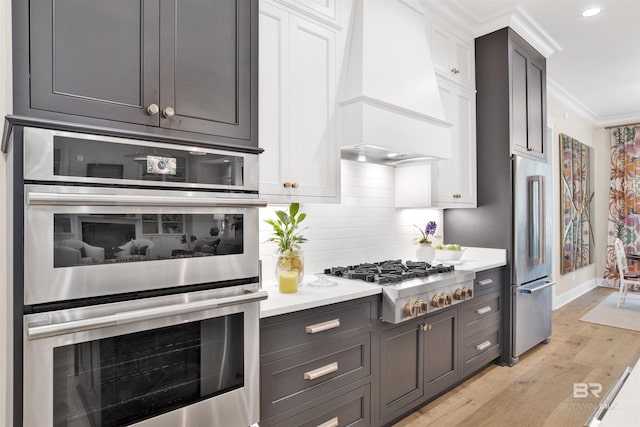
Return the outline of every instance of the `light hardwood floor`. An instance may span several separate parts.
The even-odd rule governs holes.
[[[626,365],[633,367],[640,356],[640,332],[587,323],[579,320],[589,310],[613,291],[605,288],[597,288],[553,312],[553,327],[551,343],[539,345],[522,356],[519,363],[513,367],[503,367],[492,365],[470,380],[443,395],[394,425],[395,427],[450,426],[490,426],[495,427],[556,426],[563,427],[582,426]],[[599,383],[603,386],[600,398],[573,398],[573,383]]]

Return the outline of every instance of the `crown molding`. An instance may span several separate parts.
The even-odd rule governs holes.
[[[571,108],[579,115],[596,126],[599,120],[598,116],[569,92],[562,87],[547,75],[547,94],[551,95]]]
[[[475,38],[495,31],[505,27],[510,27],[547,58],[562,49],[559,43],[552,37],[520,6],[509,7],[483,20],[471,14],[456,0],[423,0],[425,6],[442,17],[457,23],[462,27],[472,32]]]

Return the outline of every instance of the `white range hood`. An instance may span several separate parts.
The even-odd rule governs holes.
[[[346,65],[346,73],[340,105],[342,109],[342,149],[343,157],[351,158],[356,156],[365,161],[389,163],[400,160],[422,158],[451,158],[451,123],[445,119],[427,39],[425,25],[420,3],[416,2],[395,0],[354,0],[354,4]]]

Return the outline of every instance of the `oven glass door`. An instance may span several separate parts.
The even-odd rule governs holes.
[[[37,181],[53,181],[118,185],[134,185],[148,187],[169,187],[247,191],[258,192],[258,162],[257,155],[189,146],[169,144],[45,129],[24,128],[24,175],[26,180]]]
[[[71,320],[51,321],[51,317],[41,314],[25,316],[26,331],[24,341],[24,425],[65,427],[90,426],[114,427],[139,423],[144,426],[247,425],[257,421],[257,409],[250,406],[251,402],[257,402],[257,383],[250,375],[257,377],[258,303],[254,302],[201,311],[196,310],[209,300],[203,299],[177,306],[195,305],[195,312],[171,316],[162,315],[162,306],[128,311],[112,303],[109,316],[121,319],[119,326],[96,327],[105,317],[103,313]],[[74,311],[100,311],[103,307],[95,306]],[[88,326],[86,330],[74,327],[79,323]],[[176,308],[166,306],[169,313]]]
[[[26,189],[25,224],[25,305],[31,305],[126,293],[246,279],[258,277],[258,233],[247,233],[258,228],[258,199],[222,199],[215,197],[187,197],[166,192],[160,197],[138,190],[43,186],[28,185]]]

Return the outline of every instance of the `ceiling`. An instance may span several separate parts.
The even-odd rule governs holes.
[[[496,21],[496,17],[511,13],[517,8],[521,15],[528,16],[541,33],[546,35],[556,50],[547,57],[547,74],[550,90],[555,90],[574,105],[585,116],[599,125],[626,124],[640,121],[640,0],[447,0],[456,10],[458,14],[463,13],[476,30],[476,37],[487,32],[486,22]],[[581,12],[591,6],[601,7],[601,13],[591,18],[582,17]]]

